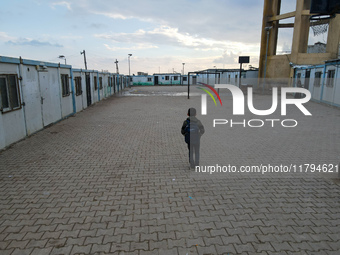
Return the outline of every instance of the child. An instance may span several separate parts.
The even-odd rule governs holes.
[[[194,108],[189,108],[187,115],[189,116],[184,122],[181,129],[181,133],[185,136],[185,142],[187,143],[189,151],[189,156],[190,168],[194,168],[194,167],[199,165],[200,149],[200,138],[204,133],[205,132],[204,127],[201,122],[201,121],[196,118],[196,109]],[[195,154],[195,158],[194,160],[194,156]]]

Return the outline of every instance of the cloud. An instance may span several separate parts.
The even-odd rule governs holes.
[[[78,39],[83,39],[83,36],[77,35],[63,35],[61,36],[60,37],[60,38],[65,39],[77,40]]]
[[[10,36],[5,32],[0,32],[0,40],[3,41],[15,40],[15,37]]]
[[[114,47],[107,45],[109,44],[104,44],[104,45],[108,50],[112,51],[129,50],[135,50],[152,49],[157,49],[158,47],[158,46],[146,44],[136,44],[135,46],[127,47]]]
[[[6,32],[0,32],[0,41],[2,41],[6,42],[6,44],[17,46],[22,46],[22,45],[26,46],[43,47],[45,46],[50,47],[59,47],[57,48],[63,47],[63,45],[56,43],[51,43],[47,41],[40,41],[35,39],[25,38],[19,38],[8,35]],[[65,38],[68,36],[64,36]]]
[[[137,0],[120,1],[113,4],[108,0],[104,0],[97,2],[83,0],[81,3],[77,1],[85,9],[89,12],[94,14],[101,15],[115,19],[120,19],[124,20],[131,19],[137,19],[143,21],[147,21],[153,25],[179,28],[179,33],[196,35],[202,38],[210,38],[220,41],[230,41],[248,43],[255,43],[260,40],[263,8],[263,4],[261,1],[245,0],[235,1],[227,0],[223,1],[219,0],[202,0],[198,1],[184,0],[160,1],[145,0],[141,2]]]
[[[240,54],[241,53],[234,54],[231,50],[228,54],[228,51],[225,51],[222,55],[222,56],[217,58],[212,62],[214,63],[221,64],[237,64],[238,62],[238,57]]]
[[[55,9],[55,6],[65,6],[68,10],[72,10],[71,5],[72,4],[66,1],[62,1],[60,2],[55,2],[51,4],[52,8]]]
[[[106,16],[110,18],[116,19],[120,19],[124,20],[134,18],[131,16],[124,16],[123,14],[119,13],[103,12],[93,11],[93,14]]]
[[[122,1],[102,0],[98,1],[84,0],[33,0],[42,3],[38,6],[26,4],[21,7],[22,15],[29,13],[38,17],[40,13],[47,9],[44,15],[49,15],[48,27],[53,29],[53,35],[42,36],[47,32],[47,27],[38,25],[38,20],[26,16],[27,26],[36,29],[32,30],[19,31],[21,27],[17,24],[17,33],[2,29],[5,33],[0,33],[0,41],[8,42],[7,46],[14,45],[25,45],[44,46],[46,50],[39,51],[43,57],[64,46],[64,54],[72,55],[71,51],[78,53],[79,49],[93,50],[103,55],[112,55],[120,61],[126,57],[127,53],[132,53],[135,61],[137,56],[144,58],[152,58],[147,71],[159,68],[167,70],[166,66],[173,67],[177,70],[181,70],[184,61],[186,70],[201,69],[228,63],[238,67],[236,54],[250,55],[252,60],[259,55],[259,47],[262,25],[263,1],[245,0],[166,0],[162,1],[150,0],[136,0]],[[289,3],[285,9],[290,11],[295,9],[296,0],[285,0],[283,4]],[[26,40],[10,37],[11,34],[27,38]],[[162,59],[170,56],[177,56],[172,60]],[[63,35],[75,36],[75,38],[67,38]],[[9,14],[1,18],[10,18]],[[83,37],[80,41],[76,36]],[[144,63],[139,67],[144,68]],[[293,3],[293,9],[289,6]],[[70,32],[65,34],[65,30]],[[14,51],[14,47],[10,47]]]
[[[286,54],[291,52],[291,44],[286,43],[288,42],[283,42],[282,49],[282,53],[285,53]]]
[[[232,41],[213,40],[215,39],[202,38],[185,33],[181,33],[178,28],[174,28],[166,26],[161,26],[148,31],[140,29],[133,33],[124,33],[102,34],[95,34],[94,37],[103,39],[110,40],[117,43],[136,43],[140,45],[165,45],[177,47],[190,48],[190,49],[206,51],[211,50],[223,50],[227,48],[237,49],[248,47],[242,44],[236,45]]]
[[[63,47],[63,45],[57,44],[58,43],[52,44],[49,42],[44,42],[32,39],[21,38],[17,40],[13,40],[7,41],[7,45],[8,44],[16,46],[20,46],[22,45],[26,46],[43,47],[45,46],[50,47]]]
[[[91,22],[90,27],[94,29],[98,29],[107,27],[107,25],[100,23],[92,23]]]

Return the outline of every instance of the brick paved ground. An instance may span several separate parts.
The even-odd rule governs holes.
[[[236,173],[205,174],[188,169],[187,150],[179,131],[189,106],[200,108],[200,97],[193,97],[189,100],[182,96],[172,96],[186,91],[184,87],[133,88],[124,96],[110,98],[68,119],[48,128],[0,153],[0,254],[269,254],[340,254],[340,202],[339,182],[335,180],[336,173],[274,173],[270,174]],[[269,127],[257,128],[232,128],[225,126],[212,127],[212,118],[231,118],[231,96],[221,93],[224,107],[216,106],[208,99],[208,116],[199,116],[207,130],[202,139],[202,154],[201,165],[258,165],[263,164],[282,165],[309,163],[320,163],[335,164],[339,162],[340,148],[339,124],[340,120],[340,110],[310,102],[306,107],[313,113],[313,117],[305,117],[295,107],[288,107],[289,117],[300,121],[296,128]],[[256,95],[256,108],[270,106],[270,96]],[[248,113],[234,120],[255,118]],[[273,117],[283,119],[277,112]]]

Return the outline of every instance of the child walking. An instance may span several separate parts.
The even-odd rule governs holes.
[[[194,167],[199,165],[200,151],[200,140],[201,136],[205,133],[204,127],[201,122],[201,121],[196,118],[196,109],[194,108],[189,108],[187,113],[188,117],[183,123],[181,130],[182,135],[186,136],[185,137],[185,141],[187,144],[189,151],[189,158],[190,168],[194,168]]]

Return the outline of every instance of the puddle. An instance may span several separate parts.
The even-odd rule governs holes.
[[[186,96],[188,95],[187,92],[172,92],[166,91],[168,92],[149,91],[143,91],[131,90],[133,91],[128,91],[123,93],[123,96],[175,96],[173,97],[180,96]],[[190,96],[199,96],[202,94],[200,93],[190,92]]]

